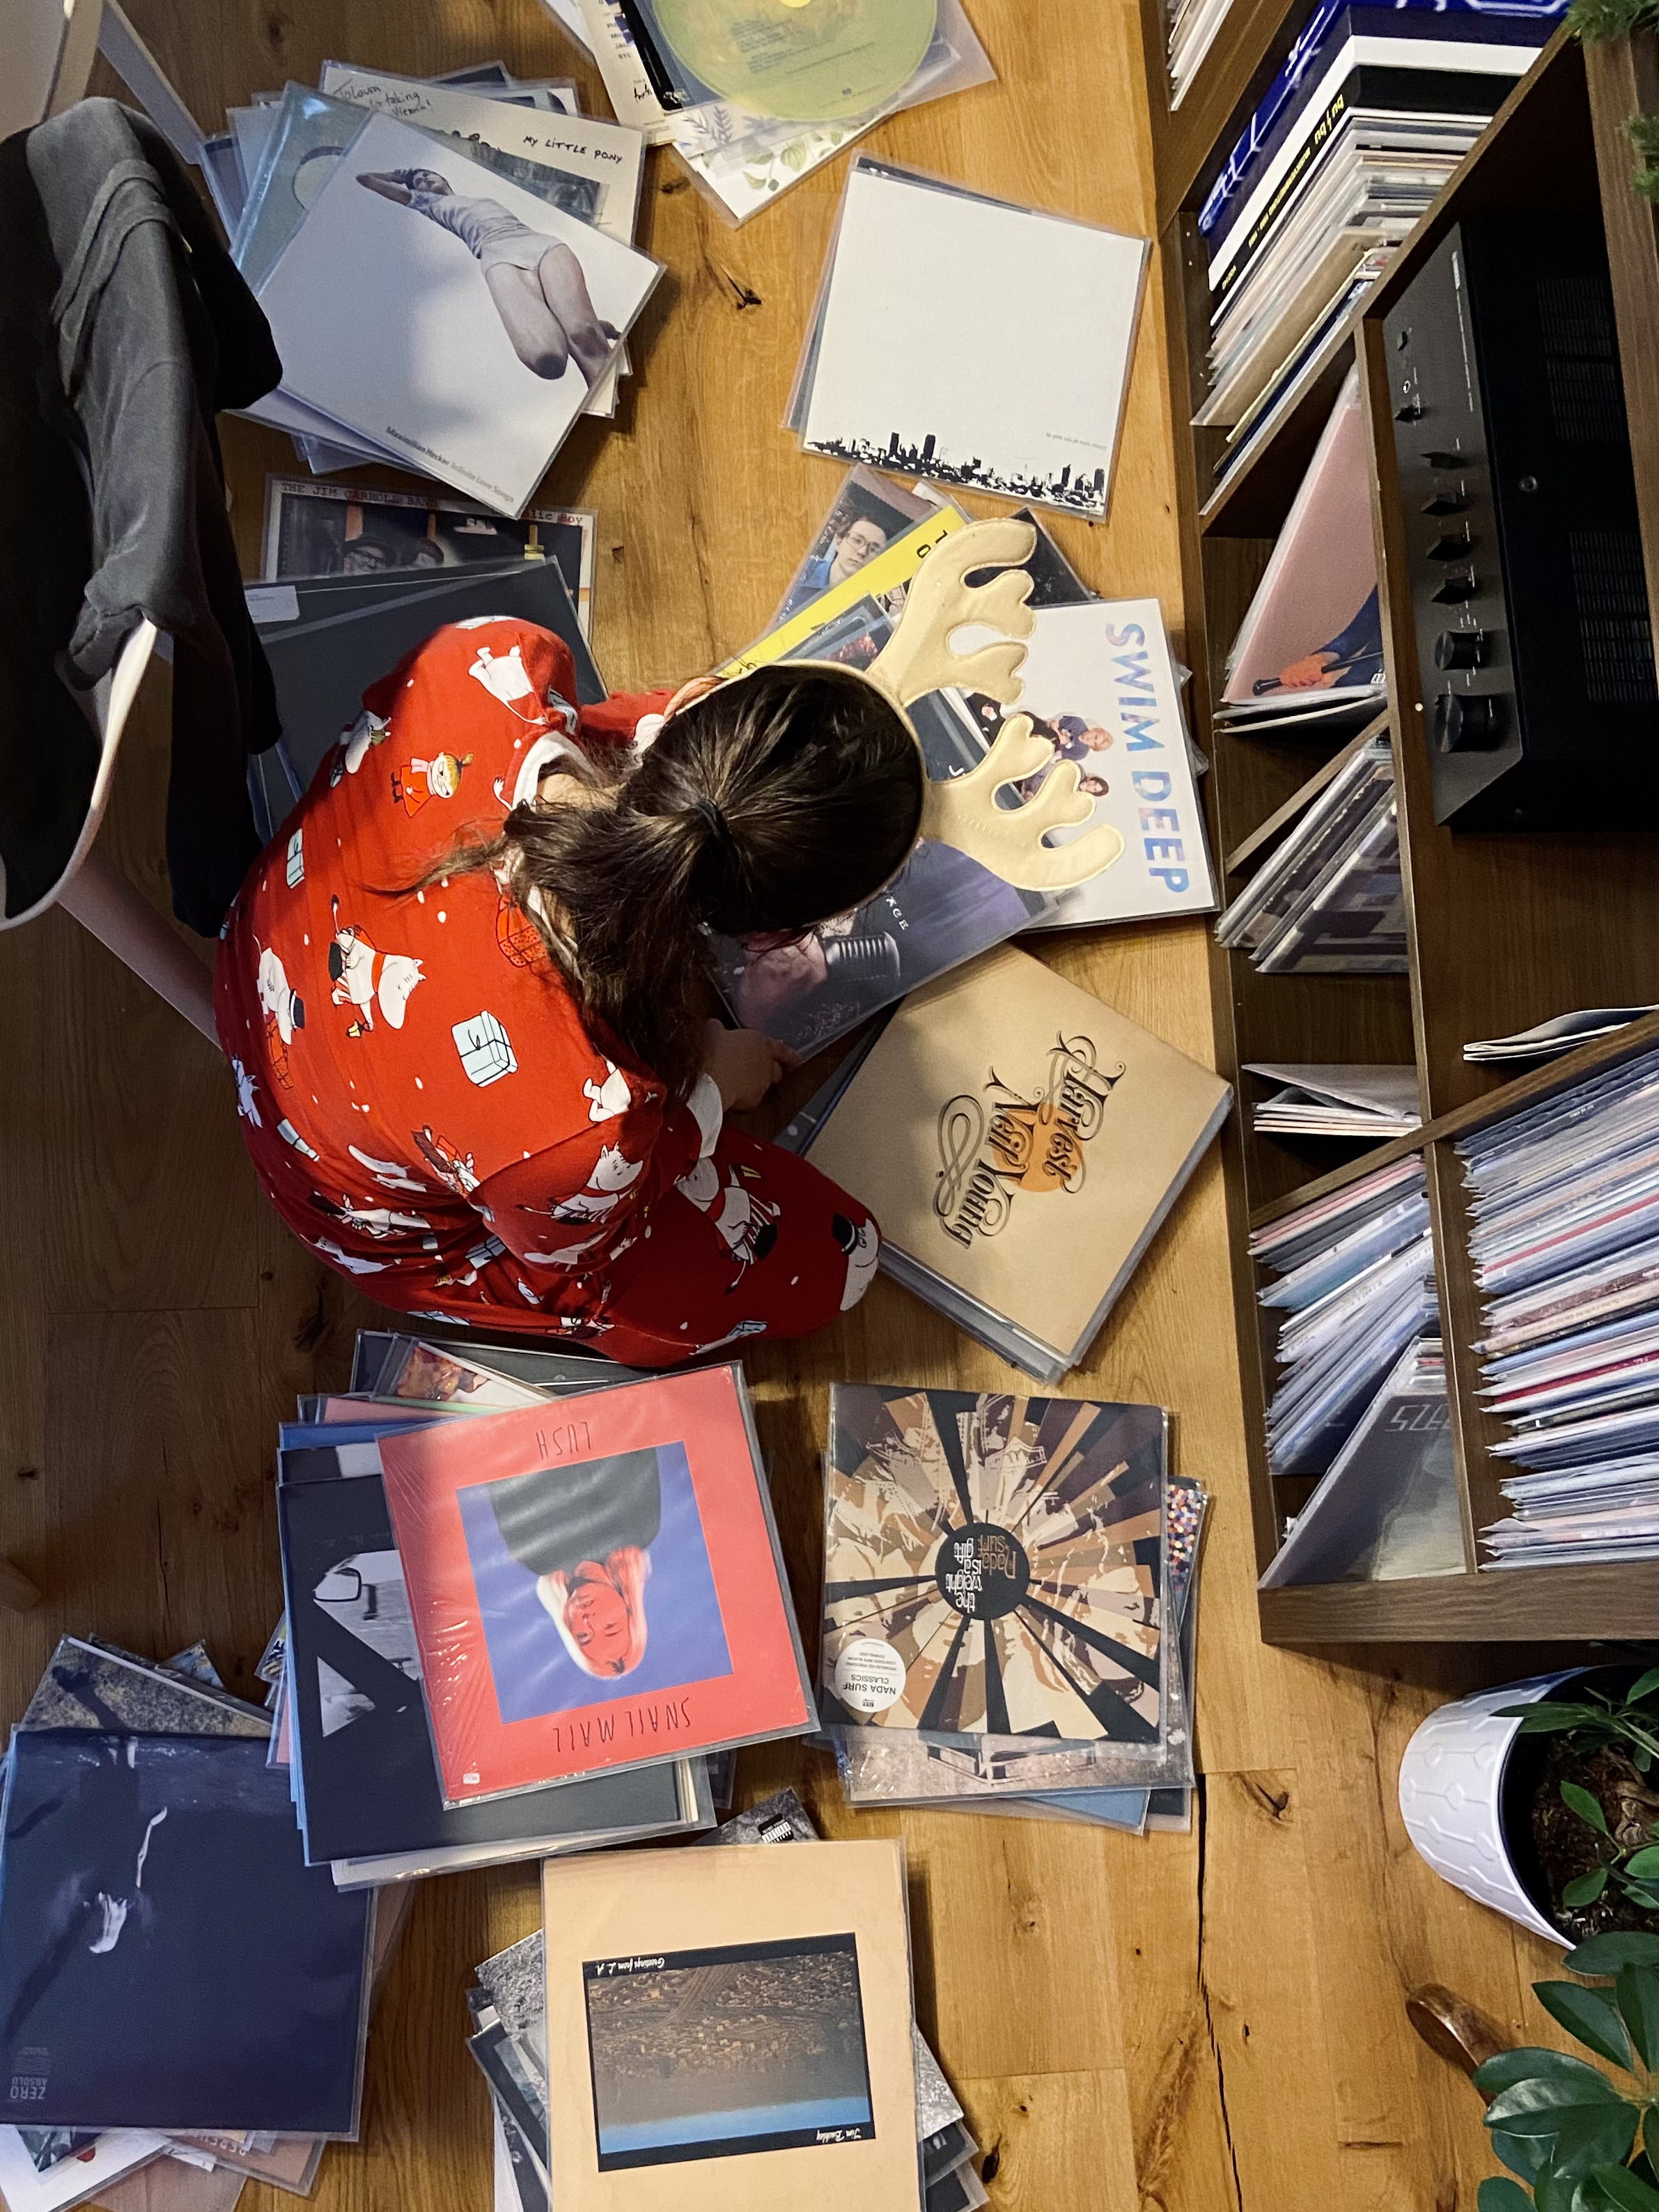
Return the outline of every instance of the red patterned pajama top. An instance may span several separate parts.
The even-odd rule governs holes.
[[[667,694],[620,697],[579,712],[568,649],[535,625],[502,617],[444,628],[366,696],[366,713],[323,761],[309,790],[250,872],[225,927],[216,978],[218,1032],[235,1079],[243,1137],[263,1186],[295,1235],[386,1305],[418,1316],[586,1341],[629,1364],[664,1365],[756,1334],[805,1334],[855,1302],[874,1272],[878,1239],[866,1212],[803,1161],[720,1126],[718,1097],[706,1078],[684,1105],[614,1039],[592,1038],[533,926],[488,869],[450,872],[418,890],[407,888],[467,845],[486,845],[580,732],[589,742],[648,743]]]

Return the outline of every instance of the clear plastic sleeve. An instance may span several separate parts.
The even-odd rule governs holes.
[[[852,1802],[1191,1782],[1190,1729],[1173,1610],[1166,1509],[1167,1417],[1161,1409],[1083,1401],[836,1384],[832,1392],[826,1483],[825,1577],[820,1696]]]
[[[836,230],[788,413],[807,450],[1098,520],[1107,514],[1151,242],[1048,210],[968,191],[947,179],[860,155],[849,165]],[[967,350],[939,343],[939,330],[972,327],[989,298],[1009,326],[1040,319],[1049,340],[1039,356],[992,347]]]
[[[995,80],[996,72],[958,0],[939,0],[932,39],[921,62],[899,92],[860,114],[819,121],[787,121],[756,116],[732,100],[717,100],[694,105],[667,118],[664,128],[696,186],[727,221],[739,225],[882,122],[912,107]]]
[[[386,1486],[407,1583],[443,1800],[449,1807],[805,1731],[816,1725],[813,1704],[740,1368],[726,1365],[579,1395],[550,1406],[398,1433],[381,1443]]]

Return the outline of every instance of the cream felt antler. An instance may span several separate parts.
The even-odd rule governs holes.
[[[1018,701],[1023,688],[1018,675],[1036,619],[1028,603],[1032,582],[1024,568],[1037,544],[1035,526],[1011,517],[977,521],[943,539],[917,570],[893,635],[866,673],[901,708],[946,685],[979,691],[1006,705]],[[996,641],[961,655],[951,649],[953,632],[967,625],[979,625],[1002,633]],[[990,567],[1003,571],[988,583],[973,586],[966,580],[970,572]]]
[[[1030,716],[1018,714],[1006,721],[981,763],[963,776],[928,781],[920,834],[957,847],[1006,883],[1025,890],[1059,891],[1092,879],[1121,857],[1125,843],[1117,829],[1104,822],[1068,843],[1050,848],[1042,841],[1049,831],[1090,820],[1095,799],[1080,790],[1080,772],[1073,762],[1057,763],[1036,793],[1012,809],[997,805],[998,791],[1036,774],[1054,759],[1049,744],[1035,734]]]
[[[978,521],[942,541],[917,573],[894,635],[866,674],[901,710],[933,690],[949,686],[975,690],[1006,706],[1018,701],[1024,688],[1018,673],[1036,620],[1028,603],[1032,580],[1021,566],[1034,551],[1037,535],[1032,524],[1009,518]],[[1012,809],[997,805],[998,792],[1036,774],[1054,760],[1051,747],[1035,735],[1030,717],[1018,714],[1005,723],[982,762],[966,775],[927,781],[920,835],[956,847],[1015,888],[1049,892],[1072,888],[1094,878],[1121,857],[1124,839],[1105,823],[1064,845],[1049,847],[1042,841],[1052,830],[1087,822],[1095,809],[1073,763],[1056,763],[1036,793]],[[963,653],[952,650],[951,636],[968,624],[1002,632],[999,639]],[[1003,571],[986,585],[969,585],[969,573],[991,566]]]

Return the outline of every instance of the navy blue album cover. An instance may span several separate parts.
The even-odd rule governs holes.
[[[147,1737],[82,1730],[40,1730],[13,1735],[0,1827],[0,2121],[37,2126],[352,2136],[359,2106],[371,1898],[337,1891],[327,1870],[306,1868],[283,1771],[267,1769],[264,1741],[221,1737]]]
[[[637,1829],[649,1833],[684,1825],[677,1762],[645,1766],[449,1809],[443,1804],[424,1703],[413,1623],[380,1474],[337,1475],[337,1455],[326,1450],[284,1455],[278,1503],[307,1852],[311,1863],[537,1839],[552,1851],[584,1836]],[[325,1463],[337,1480],[307,1480],[313,1462]]]

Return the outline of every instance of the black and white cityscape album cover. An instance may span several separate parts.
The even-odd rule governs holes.
[[[801,424],[805,448],[882,469],[1099,517],[1106,511],[1149,242],[980,196],[862,157],[850,168]]]

